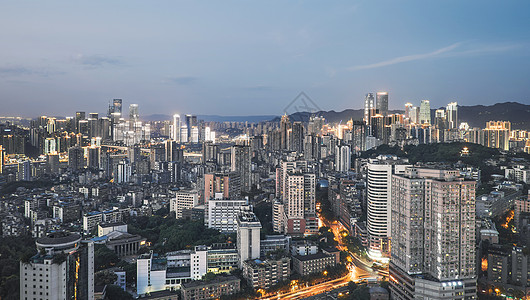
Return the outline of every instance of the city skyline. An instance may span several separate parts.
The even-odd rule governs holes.
[[[389,109],[403,108],[405,103],[430,99],[432,108],[456,101],[462,105],[490,104],[508,101],[528,103],[529,86],[523,83],[529,74],[528,45],[529,26],[524,14],[530,4],[524,3],[501,4],[478,2],[426,3],[361,2],[355,4],[340,2],[322,4],[317,2],[269,3],[178,3],[162,2],[156,7],[149,4],[114,2],[103,6],[92,3],[73,5],[59,1],[42,3],[7,3],[3,5],[4,16],[0,22],[5,46],[1,49],[0,84],[4,115],[36,116],[58,114],[67,115],[76,111],[99,112],[112,98],[121,98],[128,103],[138,103],[142,116],[163,112],[226,115],[282,114],[284,109],[300,91],[304,91],[324,110],[361,109],[366,92],[389,91]]]

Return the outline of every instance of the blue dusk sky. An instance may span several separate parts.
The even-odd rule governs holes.
[[[431,107],[445,106],[448,102],[457,101],[462,105],[490,104],[512,100],[530,105],[530,1],[226,1],[1,1],[0,6],[0,116],[74,115],[74,111],[105,112],[111,98],[123,98],[124,107],[137,102],[141,115],[182,113],[230,115],[281,114],[294,97],[303,91],[323,110],[360,109],[366,92],[388,91],[390,109],[401,109],[407,101],[418,105],[421,99],[431,99]]]

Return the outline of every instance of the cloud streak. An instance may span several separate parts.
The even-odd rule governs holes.
[[[458,51],[454,51],[462,45],[462,42],[458,42],[443,48],[428,53],[403,56],[371,64],[355,66],[346,69],[350,71],[372,69],[383,67],[406,62],[422,60],[438,57],[453,57],[469,55],[492,53],[503,52],[515,49],[520,46],[515,44],[511,45],[485,45],[480,47]]]
[[[426,59],[439,56],[445,53],[447,53],[455,49],[461,45],[460,41],[459,43],[455,43],[451,45],[428,53],[403,56],[387,60],[372,64],[365,65],[361,65],[348,68],[348,70],[352,71],[357,70],[371,69],[383,67],[401,63]]]
[[[74,58],[75,62],[79,63],[79,64],[91,67],[117,66],[123,64],[123,62],[119,59],[112,57],[100,55],[87,55],[79,54]]]
[[[197,77],[189,76],[178,76],[180,77],[175,77],[167,78],[166,82],[181,85],[189,85],[195,83],[198,79]]]

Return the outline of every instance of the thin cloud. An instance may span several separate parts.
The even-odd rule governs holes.
[[[372,69],[406,62],[426,59],[438,56],[445,53],[449,52],[455,49],[462,44],[459,42],[443,48],[434,51],[429,53],[422,54],[418,54],[403,56],[384,61],[372,64],[366,65],[361,65],[348,68],[351,71],[355,70]]]
[[[175,77],[167,78],[167,80],[165,80],[165,82],[170,83],[174,83],[180,85],[189,85],[195,83],[198,79],[197,77],[189,76],[178,76],[180,77]]]
[[[41,68],[37,67],[33,68],[29,68],[24,66],[5,66],[0,68],[0,77],[12,77],[29,76],[33,76],[48,77],[52,75],[61,75],[65,73],[61,72],[47,69],[48,68]]]
[[[246,90],[253,91],[270,91],[274,89],[272,86],[262,85],[258,85],[256,86],[252,86],[245,88]]]
[[[76,56],[74,60],[78,63],[82,65],[93,67],[100,67],[112,65],[114,66],[121,65],[124,63],[119,59],[114,57],[105,56],[101,55],[86,55],[80,54]]]
[[[0,67],[0,76],[11,76],[28,75],[33,74],[33,71],[30,70],[24,67]]]

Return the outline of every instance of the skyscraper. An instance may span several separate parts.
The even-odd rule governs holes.
[[[113,115],[118,121],[122,116],[122,99],[113,99]]]
[[[316,175],[308,171],[307,161],[291,161],[287,162],[282,162],[281,166],[276,169],[276,194],[281,200],[281,205],[275,207],[276,211],[283,211],[282,224],[277,226],[282,228],[283,232],[294,235],[313,234],[317,232],[318,226],[316,215]]]
[[[419,116],[419,123],[422,124],[431,124],[431,116],[430,101],[428,100],[422,100],[420,105]]]
[[[375,102],[373,93],[368,93],[365,95],[364,114],[364,121],[366,125],[370,125],[371,117],[374,114],[373,109],[375,109]]]
[[[338,172],[346,172],[350,170],[351,168],[351,150],[350,146],[346,145],[341,145],[343,146],[336,146],[335,161],[335,170]]]
[[[392,176],[392,245],[390,267],[390,282],[393,299],[476,299],[475,246],[475,181],[462,178],[458,170],[446,170],[415,168],[410,167],[402,174]]]
[[[250,146],[239,145],[235,145],[231,147],[231,171],[238,173],[240,176],[241,184],[241,188],[243,192],[249,192],[252,186],[251,181],[251,155]]]
[[[403,160],[393,156],[380,156],[376,159],[371,159],[367,167],[367,226],[369,245],[368,255],[373,259],[387,261],[390,255],[391,219],[391,194],[392,190],[391,179],[393,174],[402,174],[409,165],[407,160]]]
[[[138,108],[138,104],[130,104],[129,109],[129,130],[134,130],[136,127],[137,122],[139,122],[139,115]]]
[[[173,121],[171,134],[170,138],[179,143],[181,142],[180,136],[181,124],[180,115],[176,114],[174,114],[173,117]]]
[[[458,127],[458,106],[457,102],[452,102],[447,105],[446,110],[446,116],[448,124],[448,129],[457,129]]]
[[[405,105],[405,109],[404,118],[409,119],[411,118],[411,109],[413,108],[413,104],[411,103],[406,103]]]
[[[291,124],[289,120],[288,114],[284,114],[281,118],[280,125],[280,149],[283,150],[287,150],[289,146],[289,129],[291,128]]]
[[[384,116],[386,116],[388,113],[388,93],[386,92],[377,92],[376,95],[376,108],[378,111],[378,113]]]
[[[68,165],[69,169],[74,170],[78,170],[84,168],[84,153],[83,148],[79,147],[80,146],[76,146],[68,149]]]

